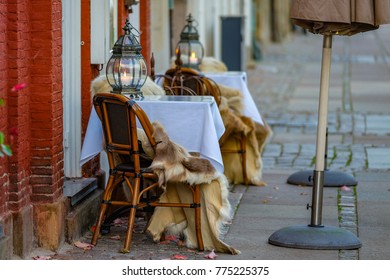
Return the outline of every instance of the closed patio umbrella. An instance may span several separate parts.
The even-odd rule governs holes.
[[[323,42],[318,115],[315,170],[313,172],[313,184],[311,214],[311,223],[306,226],[293,226],[280,229],[269,237],[269,243],[275,245],[295,248],[318,249],[355,249],[361,247],[361,243],[357,237],[349,231],[336,227],[322,226],[322,204],[324,180],[328,100],[332,42],[333,35],[345,35],[350,36],[359,33],[377,29],[382,24],[390,23],[390,0],[291,0],[290,16],[294,23],[313,33],[323,35]]]
[[[352,35],[359,33],[377,29],[382,24],[390,23],[390,0],[291,0],[290,16],[294,23],[302,27],[315,34],[342,35]]]

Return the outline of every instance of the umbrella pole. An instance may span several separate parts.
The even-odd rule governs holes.
[[[321,208],[323,188],[328,186],[335,187],[339,187],[344,185],[353,186],[357,185],[357,181],[350,175],[342,172],[327,170],[327,153],[328,131],[327,126],[328,118],[327,114],[328,110],[328,100],[330,80],[330,75],[332,44],[332,35],[324,35],[320,84],[320,96],[318,112],[317,142],[316,145],[316,159],[314,171],[310,170],[300,171],[293,174],[287,179],[287,183],[298,185],[302,185],[313,186],[312,217],[312,225],[316,226],[321,224]]]
[[[320,82],[320,90],[318,114],[317,140],[316,145],[316,157],[314,174],[313,179],[312,211],[311,226],[320,226],[322,221],[322,206],[323,194],[324,176],[325,166],[326,142],[326,136],[328,116],[328,100],[330,75],[332,44],[332,35],[324,35],[323,44],[321,77]]]
[[[323,47],[321,73],[318,119],[316,150],[316,156],[315,169],[313,172],[314,179],[313,184],[311,222],[308,226],[292,226],[281,229],[275,232],[269,237],[268,242],[273,245],[292,248],[311,249],[331,249],[335,250],[346,249],[356,249],[361,247],[361,242],[352,232],[336,227],[322,226],[322,210],[325,162],[325,156],[327,145],[326,132],[327,134],[327,122],[328,100],[330,73],[332,40],[332,35],[324,35],[323,42]]]

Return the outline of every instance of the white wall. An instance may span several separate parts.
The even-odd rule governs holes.
[[[77,178],[81,177],[81,168],[79,164],[81,145],[81,57],[81,4],[80,0],[73,1],[62,1],[62,8],[63,13],[62,24],[63,35],[62,37],[63,49],[62,57],[63,63],[63,100],[64,116],[63,120],[64,146],[64,169],[65,177],[72,178]]]
[[[153,52],[155,60],[155,69],[156,73],[161,73],[168,69],[170,61],[169,26],[169,11],[168,0],[160,0],[158,1],[151,1],[151,52]]]

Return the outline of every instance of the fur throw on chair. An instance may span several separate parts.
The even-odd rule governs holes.
[[[106,77],[105,75],[101,75],[92,80],[91,85],[91,95],[93,96],[97,93],[108,93],[112,91],[112,88],[108,82]],[[165,92],[162,87],[157,84],[149,77],[148,76],[145,82],[145,83],[141,88],[141,92],[145,95],[165,95]]]
[[[201,63],[199,66],[199,70],[202,72],[227,72],[228,70],[226,64],[219,60],[213,57],[204,56]],[[176,68],[176,56],[172,56],[171,59],[170,68]],[[188,60],[188,56],[186,55],[181,54],[181,58],[182,62]]]
[[[205,56],[202,60],[202,61],[199,67],[201,72],[227,72],[228,70],[228,69],[225,63],[213,57],[209,57]]]
[[[225,176],[217,172],[208,160],[192,156],[182,147],[171,141],[163,128],[158,122],[153,122],[154,131],[153,135],[157,142],[155,155],[151,167],[158,175],[160,185],[166,190],[160,197],[160,202],[188,202],[192,200],[192,191],[185,185],[192,184],[201,184],[201,221],[202,235],[205,249],[234,254],[241,253],[236,249],[223,242],[220,238],[221,230],[222,226],[230,219],[231,211],[231,207],[228,198],[229,191],[228,190],[229,184]],[[195,228],[195,213],[193,209],[173,207],[156,207],[147,227],[147,231],[152,237],[154,241],[159,242],[163,233],[172,234],[184,234],[186,246],[190,248],[197,248],[197,242]]]
[[[268,136],[267,132],[261,125],[256,123],[251,119],[242,115],[242,95],[239,90],[218,84],[220,88],[222,98],[219,107],[220,113],[225,126],[225,132],[220,141],[220,146],[222,151],[236,150],[240,150],[240,140],[244,135],[246,138],[246,163],[248,183],[259,186],[265,186],[266,184],[262,179],[262,163],[261,152]],[[222,154],[224,165],[224,172],[230,183],[237,184],[245,184],[243,174],[243,168],[241,163],[242,159],[240,154],[236,152],[223,152]]]
[[[230,110],[221,108],[220,110],[221,116],[225,126],[225,132],[220,141],[220,146],[222,151],[235,150],[240,150],[240,140],[243,135],[246,137],[246,175],[249,183],[258,186],[264,186],[267,184],[262,179],[262,161],[259,142],[256,136],[255,124],[253,120],[247,117],[238,115],[234,113]],[[241,155],[236,152],[223,152],[222,155],[224,166],[224,173],[231,184],[244,184],[243,169]]]

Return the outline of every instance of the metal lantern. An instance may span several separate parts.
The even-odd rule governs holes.
[[[125,34],[118,39],[114,45],[112,52],[112,55],[107,64],[106,71],[106,75],[108,82],[112,88],[112,93],[117,93],[127,95],[131,98],[142,98],[143,96],[141,89],[145,82],[148,75],[147,67],[144,59],[141,53],[142,48],[136,37],[131,31],[135,29],[139,36],[139,32],[126,20],[125,26],[123,28]]]
[[[204,54],[204,50],[202,45],[199,41],[199,35],[197,30],[193,23],[196,22],[190,13],[186,19],[187,23],[180,34],[180,40],[176,47],[176,55],[180,51],[182,57],[181,58],[183,63],[183,67],[193,68],[199,70],[199,65],[201,64]]]

